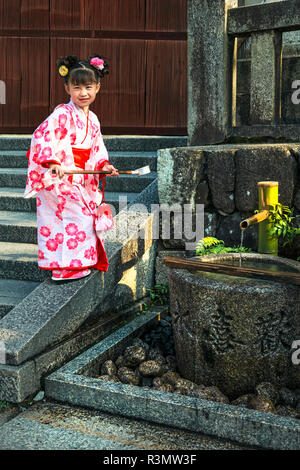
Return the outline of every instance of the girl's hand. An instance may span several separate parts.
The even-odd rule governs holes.
[[[102,171],[108,171],[110,172],[109,176],[119,176],[118,169],[117,170],[114,166],[107,163],[106,163],[102,169]]]
[[[55,164],[51,164],[50,163],[49,168],[52,173],[53,171],[55,172],[57,176],[59,176],[60,180],[64,175],[64,171],[60,165]]]

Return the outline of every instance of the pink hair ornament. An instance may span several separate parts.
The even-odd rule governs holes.
[[[95,57],[90,60],[90,65],[91,65],[99,70],[103,70],[104,68],[104,60],[97,57]]]

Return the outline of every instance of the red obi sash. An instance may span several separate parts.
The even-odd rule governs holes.
[[[74,159],[74,163],[76,167],[83,169],[85,168],[85,163],[89,160],[91,149],[80,149],[72,147],[73,155]]]
[[[74,159],[74,163],[76,167],[83,169],[85,168],[85,163],[89,160],[91,149],[80,149],[72,147],[73,155]],[[29,160],[30,154],[30,149],[29,149],[26,155]]]

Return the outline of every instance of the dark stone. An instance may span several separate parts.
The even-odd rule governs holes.
[[[288,406],[280,405],[276,407],[277,411],[277,414],[281,416],[285,416],[294,418],[299,419],[300,417],[300,411]]]
[[[156,358],[156,356],[161,356],[162,354],[162,350],[161,352],[160,348],[156,347],[154,348],[150,348],[148,353],[147,358],[149,360],[155,360]]]
[[[135,338],[132,343],[133,346],[137,345],[142,347],[143,348],[147,351],[149,350],[149,345],[144,341],[140,338]]]
[[[124,359],[123,355],[119,355],[115,362],[115,364],[117,367],[118,368],[122,367],[124,364]]]
[[[139,378],[134,371],[126,367],[121,367],[118,371],[118,376],[121,382],[126,384],[135,385],[139,385]]]
[[[229,246],[240,245],[241,243],[241,235],[240,222],[244,219],[248,217],[248,214],[243,215],[238,212],[234,212],[233,214],[226,216],[219,215],[219,226],[216,233],[216,238],[224,241],[225,245]],[[253,225],[244,231],[244,237],[243,246],[256,250],[257,249],[258,235],[258,230],[257,225]]]
[[[269,412],[267,413],[277,414],[276,409],[272,401],[261,395],[256,395],[258,396],[255,396],[249,400],[248,408],[263,412]]]
[[[117,368],[113,361],[112,360],[109,360],[105,361],[101,368],[101,375],[104,375],[115,376],[117,372]]]
[[[170,372],[171,371],[175,371],[177,367],[177,364],[176,357],[171,355],[167,355],[169,356],[166,356],[167,363],[169,367]]]
[[[141,381],[141,385],[145,387],[145,386],[152,387],[153,383],[153,380],[150,376],[149,378],[143,377]]]
[[[263,382],[256,386],[256,391],[258,395],[261,395],[267,398],[273,402],[275,406],[278,404],[279,400],[279,393],[275,386],[271,383],[267,382]]]
[[[141,362],[145,361],[147,354],[145,348],[137,344],[133,345],[126,348],[123,354],[124,358],[124,365],[127,367],[134,367],[138,366]]]
[[[162,366],[155,361],[153,360],[147,360],[149,361],[142,362],[139,366],[139,370],[140,374],[144,377],[154,377],[162,375],[163,371]]]
[[[279,390],[279,402],[282,406],[283,405],[290,407],[295,407],[297,403],[297,400],[295,395],[292,391],[285,387],[284,387]]]
[[[294,205],[299,212],[300,210],[300,189],[298,189],[298,191],[296,193],[294,201]]]

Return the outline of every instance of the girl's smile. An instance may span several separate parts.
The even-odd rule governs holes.
[[[82,84],[77,85],[72,83],[65,86],[65,90],[70,96],[73,102],[78,106],[82,108],[85,113],[87,113],[89,107],[95,100],[96,96],[100,89],[100,83],[96,84],[97,83],[92,83],[84,85]]]

